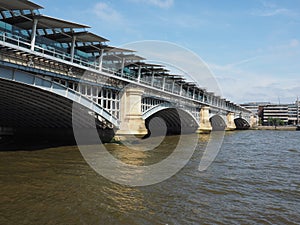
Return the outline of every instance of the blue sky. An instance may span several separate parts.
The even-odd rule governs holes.
[[[207,63],[214,74],[222,91],[222,95],[230,100],[240,103],[254,101],[284,102],[293,102],[300,93],[300,1],[296,0],[281,1],[277,0],[264,1],[260,0],[246,0],[242,1],[228,0],[193,1],[189,0],[184,1],[174,0],[121,0],[117,1],[97,0],[80,1],[74,0],[36,0],[35,2],[46,8],[40,11],[44,14],[89,25],[92,27],[91,31],[109,39],[111,45],[119,46],[132,42],[146,40],[158,40],[171,42],[195,52]]]

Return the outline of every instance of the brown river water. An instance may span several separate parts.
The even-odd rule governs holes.
[[[222,147],[216,159],[206,172],[198,172],[199,162],[207,141],[205,135],[199,138],[198,146],[191,159],[185,167],[169,179],[160,183],[143,187],[130,187],[114,183],[96,173],[86,162],[76,146],[51,147],[35,146],[29,152],[28,148],[16,147],[17,151],[6,151],[6,147],[2,147],[0,154],[0,225],[7,225],[45,225],[59,224],[66,225],[146,225],[159,224],[163,225],[184,224],[300,224],[300,132],[292,131],[241,131],[226,133]],[[155,157],[165,156],[176,137],[167,137],[161,150],[157,151]],[[104,146],[114,154],[126,155],[126,147],[118,144],[107,144]],[[126,159],[130,163],[147,164],[147,160],[154,160],[147,157],[137,157],[131,152]]]

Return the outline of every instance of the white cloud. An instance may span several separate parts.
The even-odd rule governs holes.
[[[253,10],[251,13],[251,15],[256,16],[267,17],[278,16],[280,15],[285,16],[294,17],[298,15],[299,14],[293,11],[293,10],[277,6],[277,5],[272,3],[266,2],[262,2],[262,8],[260,9]]]
[[[295,76],[289,77],[281,76],[277,76],[274,74],[270,74],[266,72],[255,72],[238,68],[234,65],[242,65],[237,63],[231,63],[233,64],[223,65],[209,64],[210,67],[215,74],[218,81],[224,97],[238,103],[252,102],[257,101],[278,102],[278,98],[283,103],[289,103],[294,102],[297,96],[300,95],[300,79]]]
[[[172,0],[148,0],[147,2],[153,5],[157,6],[161,8],[170,8],[174,3],[174,1]]]
[[[112,22],[114,23],[118,23],[122,21],[122,15],[110,6],[107,4],[103,2],[100,2],[96,4],[93,11],[94,11],[95,15],[100,19],[104,21]]]
[[[198,17],[200,16],[185,14],[181,13],[177,13],[173,15],[158,15],[157,18],[165,24],[167,25],[174,26],[182,28],[193,29],[197,29],[206,25],[206,26],[210,25],[208,21],[201,18]]]
[[[160,8],[171,8],[169,7],[173,6],[174,2],[174,0],[131,0],[138,3],[146,3],[151,5],[156,6]]]
[[[290,103],[295,101],[296,97],[300,95],[300,79],[298,76],[299,67],[297,63],[299,56],[299,50],[300,42],[296,39],[291,39],[279,45],[269,46],[256,52],[259,55],[224,65],[209,64],[216,76],[225,97],[235,102],[241,103],[253,101],[259,101],[278,102],[278,98],[283,103]]]
[[[300,43],[298,39],[289,39],[291,40],[287,40],[279,44],[275,45],[271,45],[266,48],[262,54],[267,55],[269,55],[275,57],[281,57],[281,58],[294,56],[297,57],[299,56],[299,51]]]
[[[260,12],[260,16],[269,17],[269,16],[284,15],[289,15],[290,11],[290,10],[284,8],[280,8],[278,9],[268,9],[267,11],[267,9]]]
[[[245,59],[232,63],[228,64],[224,66],[221,66],[213,65],[214,67],[219,69],[222,70],[227,70],[235,67],[238,66],[249,63],[250,62],[257,60],[260,56],[256,56],[254,57],[250,57],[252,58]]]

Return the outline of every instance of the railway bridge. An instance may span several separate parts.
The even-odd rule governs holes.
[[[209,132],[213,130],[224,130],[247,129],[255,123],[255,119],[249,110],[212,93],[193,82],[188,82],[183,75],[172,74],[164,65],[152,64],[132,50],[114,47],[107,44],[108,39],[88,31],[89,26],[43,15],[39,11],[42,7],[30,1],[14,0],[2,0],[0,6],[0,130],[9,130],[16,133],[32,133],[53,132],[62,135],[76,127],[83,130],[88,130],[92,127],[96,127],[101,137],[105,133],[117,134],[121,136],[131,134],[142,136],[158,133],[163,130],[169,134],[174,134],[194,132]]]

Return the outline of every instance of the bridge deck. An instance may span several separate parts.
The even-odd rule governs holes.
[[[71,77],[76,76],[80,77],[83,71],[89,71],[100,74],[127,82],[169,93],[208,105],[221,108],[226,108],[230,111],[248,111],[237,105],[208,92],[194,84],[185,82],[183,78],[178,79],[177,75],[168,74],[166,69],[161,65],[154,65],[140,62],[144,59],[132,53],[134,51],[123,49],[110,47],[100,42],[108,40],[90,33],[84,32],[74,32],[72,40],[72,33],[61,30],[57,32],[58,28],[51,27],[53,34],[49,35],[42,32],[46,27],[36,27],[37,31],[34,37],[30,36],[28,32],[29,28],[15,27],[20,18],[12,15],[11,18],[7,18],[0,20],[0,45],[6,48],[0,51],[7,53],[3,60],[12,60],[8,58],[18,56],[22,58],[14,62],[24,64],[31,67],[39,67],[49,71],[54,71]],[[71,25],[64,21],[54,19],[54,22],[66,23],[66,26]],[[25,15],[30,19],[33,15]],[[91,40],[96,41],[98,43],[91,42]],[[14,56],[10,53],[10,52],[14,52]]]
[[[225,114],[231,112],[237,115],[243,114],[248,116],[252,113],[244,108],[203,89],[194,83],[187,82],[184,77],[172,74],[162,65],[158,65],[147,63],[144,58],[139,56],[132,50],[112,47],[105,43],[109,40],[85,30],[88,26],[46,16],[42,15],[29,3],[28,10],[13,8],[17,5],[4,1],[8,4],[0,3],[0,34],[0,84],[2,88],[0,105],[7,109],[14,109],[15,117],[6,110],[1,111],[2,117],[0,122],[1,126],[8,126],[10,121],[19,116],[22,110],[28,117],[31,111],[36,111],[34,115],[36,121],[22,121],[22,115],[19,119],[20,123],[12,125],[25,127],[30,125],[41,126],[55,127],[59,124],[63,127],[70,127],[70,109],[72,101],[95,113],[94,119],[99,116],[103,118],[115,127],[119,127],[120,119],[120,99],[121,91],[129,84],[144,90],[141,105],[141,110],[145,115],[159,105],[171,104],[177,108],[185,109],[195,121],[200,121],[200,107],[209,106],[212,114]],[[80,119],[82,127],[87,125]],[[14,74],[21,74],[17,80]],[[46,111],[53,107],[51,114]],[[21,6],[26,8],[24,1]],[[40,81],[40,86],[35,82]],[[8,74],[14,75],[8,78]],[[35,94],[41,94],[40,98]]]

